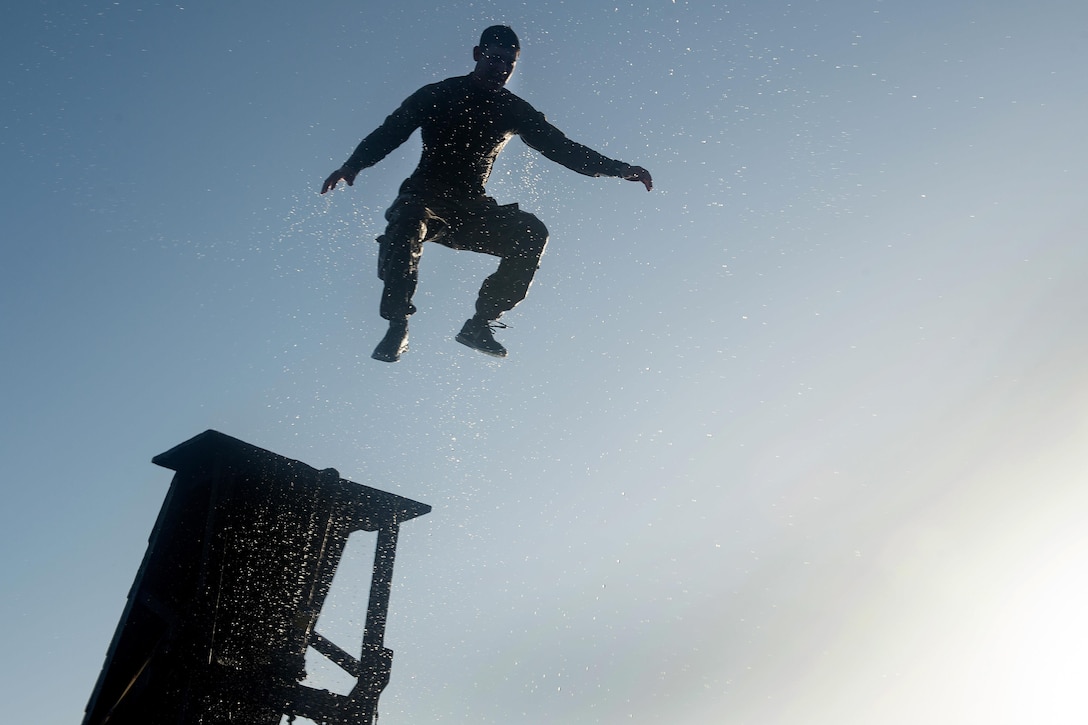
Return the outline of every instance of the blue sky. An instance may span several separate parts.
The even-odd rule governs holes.
[[[382,722],[787,724],[1084,722],[1088,420],[1085,213],[1088,7],[1072,0],[1014,3],[760,2],[404,3],[23,3],[8,12],[2,33],[0,156],[6,262],[1,268],[5,505],[0,513],[2,610],[9,637],[0,669],[10,722],[69,723],[80,719],[171,476],[149,458],[208,428],[435,507],[403,529],[386,644],[397,653],[381,706]],[[552,237],[530,298],[506,318],[509,358],[498,363],[452,342],[493,260],[434,247],[425,252],[410,353],[395,366],[369,360],[382,331],[373,261],[383,212],[418,156],[418,137],[336,194],[318,196],[318,185],[405,96],[423,84],[468,71],[478,31],[496,21],[514,26],[524,54],[510,85],[577,141],[652,171],[657,188],[576,175],[511,142],[488,190],[541,216]],[[320,627],[349,650],[360,633],[368,541],[356,541]]]

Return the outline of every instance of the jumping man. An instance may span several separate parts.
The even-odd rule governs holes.
[[[433,241],[454,249],[474,251],[500,257],[498,269],[481,284],[473,317],[467,320],[455,340],[491,356],[504,357],[508,352],[492,335],[500,316],[525,298],[549,238],[547,229],[537,217],[518,208],[517,204],[500,205],[484,191],[497,155],[514,134],[546,157],[574,171],[591,176],[611,176],[642,183],[649,192],[653,184],[648,170],[609,158],[569,139],[538,111],[505,88],[521,53],[517,35],[507,25],[486,28],[472,54],[476,65],[471,73],[425,86],[411,95],[374,131],[361,141],[348,160],[323,182],[322,195],[344,180],[350,187],[361,170],[374,165],[407,140],[417,128],[421,129],[422,155],[416,170],[401,185],[397,197],[385,215],[388,224],[379,241],[378,275],[384,282],[379,314],[389,322],[389,329],[371,356],[377,360],[395,363],[408,348],[408,317],[417,310],[412,303],[424,241]]]

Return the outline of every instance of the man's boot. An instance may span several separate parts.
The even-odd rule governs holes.
[[[372,354],[373,359],[386,362],[397,362],[402,354],[408,350],[408,322],[407,317],[389,321],[389,328],[385,335]]]
[[[507,326],[494,320],[489,320],[475,316],[465,322],[464,326],[455,338],[458,342],[476,350],[495,357],[507,357],[507,350],[493,337],[493,328],[498,327],[504,328]]]

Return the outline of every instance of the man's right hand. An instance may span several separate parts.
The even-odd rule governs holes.
[[[352,186],[359,171],[351,171],[341,167],[335,171],[325,180],[320,193],[324,194],[335,187],[338,182],[342,180],[346,182],[348,186]]]

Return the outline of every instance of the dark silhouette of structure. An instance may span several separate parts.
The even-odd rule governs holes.
[[[393,652],[383,645],[399,524],[429,512],[431,506],[339,478],[336,469],[319,470],[210,430],[154,458],[153,462],[176,472],[159,515],[83,721],[83,725],[182,725],[211,724],[278,725],[284,715],[335,725],[371,725],[376,719],[378,698],[389,679]],[[361,654],[353,656],[314,631],[316,622],[349,535],[357,531],[378,532]],[[357,680],[350,693],[343,695],[304,686],[306,648],[313,647]]]

